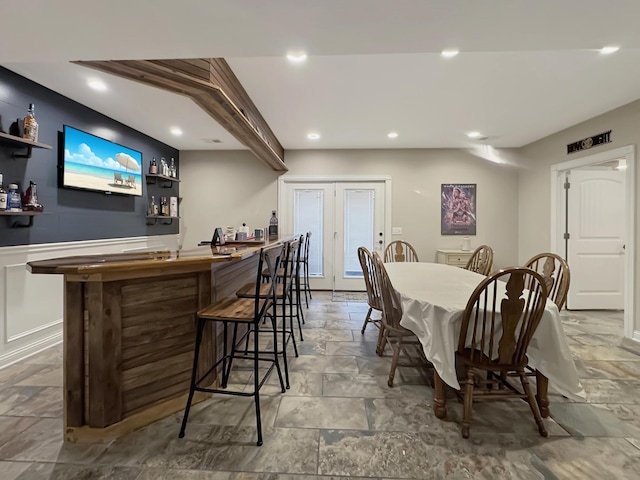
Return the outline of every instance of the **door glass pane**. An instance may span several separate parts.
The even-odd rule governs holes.
[[[358,247],[364,246],[373,252],[374,238],[374,190],[358,189],[345,189],[344,208],[344,268],[343,277],[363,277],[357,253]]]
[[[301,234],[308,232],[312,233],[310,242],[309,259],[309,276],[324,276],[322,257],[323,259],[323,221],[324,191],[320,189],[307,189],[303,190],[294,190],[294,210],[293,219],[294,233]]]

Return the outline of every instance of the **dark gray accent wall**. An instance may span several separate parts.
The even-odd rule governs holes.
[[[163,188],[159,185],[143,185],[143,197],[136,197],[68,189],[58,187],[58,170],[63,124],[100,136],[99,129],[107,129],[115,133],[109,140],[143,153],[143,173],[147,172],[152,157],[169,159],[174,156],[179,169],[179,151],[167,145],[10,71],[0,67],[0,129],[8,134],[11,122],[26,115],[29,103],[34,103],[39,129],[38,142],[53,145],[53,150],[34,149],[31,159],[12,159],[13,152],[23,153],[26,149],[16,149],[0,144],[0,173],[4,174],[4,184],[18,183],[23,191],[32,179],[37,185],[38,199],[44,206],[44,214],[34,217],[32,228],[10,228],[13,221],[28,223],[28,217],[0,216],[0,247],[5,246],[171,234],[177,234],[179,230],[178,221],[174,219],[172,225],[157,224],[148,226],[145,219],[148,199],[151,195],[179,196],[179,183],[173,182],[172,188]]]

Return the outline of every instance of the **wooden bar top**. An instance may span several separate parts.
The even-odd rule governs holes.
[[[171,270],[175,268],[194,267],[199,266],[203,269],[214,263],[233,262],[248,258],[259,252],[262,247],[284,242],[295,237],[288,235],[281,235],[276,238],[271,238],[257,246],[242,245],[232,246],[212,247],[208,245],[186,250],[147,251],[115,254],[74,256],[27,262],[27,268],[32,274],[91,275],[154,269]]]

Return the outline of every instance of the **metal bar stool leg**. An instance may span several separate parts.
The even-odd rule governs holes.
[[[198,361],[201,341],[202,339],[205,322],[203,319],[198,319],[195,350],[192,371],[189,393],[185,410],[179,434],[179,438],[184,438],[186,426],[194,394],[197,381],[197,377]]]
[[[262,431],[260,409],[259,386],[260,382],[259,375],[259,360],[258,362],[259,354],[259,344],[257,332],[258,328],[256,324],[256,331],[254,335],[254,389],[255,405],[256,415],[257,433],[258,437],[257,446],[261,446],[263,444]]]

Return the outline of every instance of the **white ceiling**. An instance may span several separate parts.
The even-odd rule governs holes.
[[[602,113],[640,98],[640,28],[640,3],[636,0],[561,0],[267,0],[167,0],[111,0],[107,2],[80,0],[31,0],[27,2],[4,2],[0,15],[0,64],[178,149],[245,148],[188,99],[69,63],[78,60],[225,57],[285,148],[416,148],[469,147],[465,132],[476,130],[489,137],[488,143],[498,147],[518,147]],[[310,56],[305,64],[292,66],[284,57],[288,49],[305,49]],[[98,94],[85,85],[88,78],[102,78],[110,89]],[[599,47],[618,44],[622,50],[608,57],[598,53]],[[438,55],[445,48],[459,48],[461,54],[449,60]],[[178,138],[169,133],[170,126],[180,126],[185,134]],[[316,142],[305,138],[310,130],[322,134]],[[400,133],[394,141],[385,137],[390,130]],[[213,138],[221,139],[221,145],[205,142]]]

